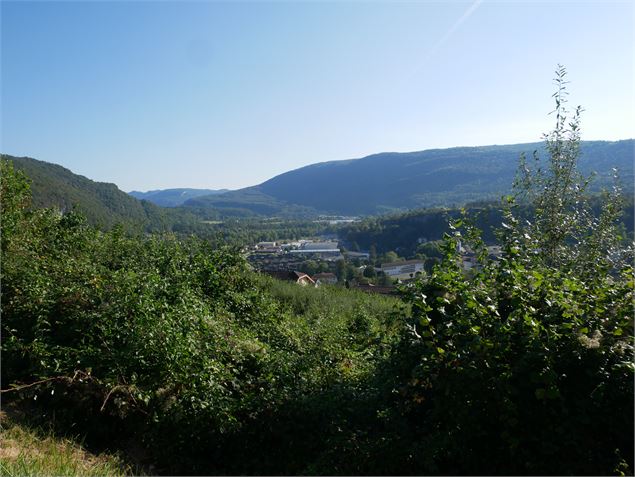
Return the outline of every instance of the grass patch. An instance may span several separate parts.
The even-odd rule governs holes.
[[[93,455],[71,440],[55,437],[52,433],[28,428],[13,422],[3,413],[1,417],[0,432],[0,475],[5,476],[89,476],[124,476],[133,474],[132,469],[115,456],[103,454],[99,455]]]

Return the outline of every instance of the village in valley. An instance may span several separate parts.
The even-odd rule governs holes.
[[[291,241],[262,241],[243,249],[249,263],[255,270],[282,280],[295,282],[302,286],[340,285],[349,288],[355,288],[372,293],[391,294],[396,293],[396,285],[409,282],[425,274],[430,265],[426,266],[426,259],[399,259],[387,261],[370,251],[349,251],[346,247],[346,243],[339,241],[335,235],[326,235],[321,237]],[[478,265],[476,254],[469,248],[459,245],[459,249],[463,270],[467,273]],[[487,246],[489,256],[496,259],[502,254],[499,246]]]

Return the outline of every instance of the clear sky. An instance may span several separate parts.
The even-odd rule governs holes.
[[[583,139],[621,139],[634,137],[634,46],[635,2],[474,1],[464,2],[395,1],[353,2],[168,2],[164,1],[44,2],[1,1],[1,152],[58,163],[94,180],[113,182],[125,191],[175,187],[236,188],[257,184],[277,174],[316,162],[353,158],[384,151],[413,151],[431,148],[539,141],[552,124],[552,77],[558,62],[569,69],[571,103],[584,105]]]

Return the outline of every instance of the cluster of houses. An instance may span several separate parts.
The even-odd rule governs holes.
[[[339,281],[335,273],[327,272],[318,273],[311,275],[298,271],[304,262],[308,260],[331,263],[330,269],[334,270],[333,262],[345,259],[337,241],[325,239],[316,241],[310,240],[303,240],[282,243],[274,242],[260,242],[249,250],[248,260],[255,269],[282,280],[293,281],[302,286],[313,286],[317,287],[324,284],[335,284]],[[425,273],[425,261],[417,259],[384,263],[375,268],[375,272],[382,274],[397,282],[412,280]],[[479,264],[475,253],[469,247],[458,244],[458,250],[461,257],[462,267],[466,272],[478,268]],[[367,283],[354,284],[354,286],[369,292],[378,293],[394,293],[394,288],[390,286],[378,286]],[[368,260],[370,255],[365,252],[346,252],[348,258]],[[490,258],[498,259],[502,253],[499,246],[491,246],[487,250]],[[365,265],[361,269],[371,265]]]
[[[264,241],[258,243],[250,249],[254,254],[268,254],[291,253],[310,255],[309,254],[322,256],[326,259],[335,259],[342,258],[338,242],[334,240],[328,240],[316,241],[305,239],[288,242],[277,242],[273,241],[269,242]]]

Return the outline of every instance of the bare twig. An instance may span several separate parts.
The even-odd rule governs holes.
[[[31,383],[17,386],[7,389],[0,389],[0,393],[5,393],[15,391],[20,391],[24,389],[49,382],[56,381],[66,381],[70,383],[74,382],[79,376],[86,378],[90,378],[90,375],[82,371],[77,370],[72,377],[66,376],[59,376],[48,378]]]
[[[121,385],[116,385],[118,386],[114,386],[108,393],[100,409],[100,412],[103,412],[108,401],[112,393],[119,389],[122,389],[126,387],[127,386]]]

